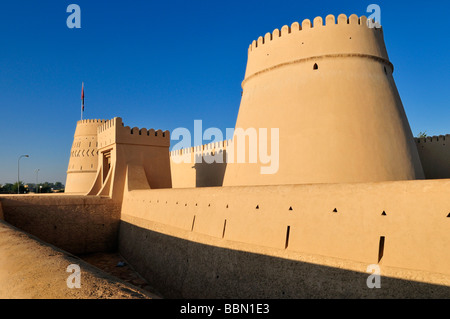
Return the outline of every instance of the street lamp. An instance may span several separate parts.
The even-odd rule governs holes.
[[[38,173],[40,170],[41,169],[37,169],[35,170],[36,174],[36,182],[35,189],[35,193],[38,193]]]
[[[24,157],[29,157],[29,155],[21,155],[18,159],[18,194],[20,194],[20,174],[19,176],[20,168],[19,163],[21,158]]]

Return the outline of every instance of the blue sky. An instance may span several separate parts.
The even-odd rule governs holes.
[[[448,19],[450,4],[446,1],[281,1],[247,0],[233,1],[198,0],[170,1],[134,0],[130,1],[64,0],[11,0],[2,2],[0,12],[0,183],[17,181],[17,158],[24,153],[31,156],[20,161],[21,181],[36,182],[35,170],[39,169],[39,181],[65,182],[70,150],[76,123],[80,118],[80,100],[81,82],[85,82],[85,109],[84,118],[109,119],[117,116],[122,117],[126,125],[167,130],[184,127],[192,130],[194,121],[201,118],[204,128],[217,127],[224,131],[235,124],[241,96],[241,82],[244,76],[249,44],[260,36],[286,25],[320,16],[345,14],[370,15],[365,10],[372,2],[381,6],[381,21],[390,58],[395,67],[394,75],[414,136],[424,130],[429,135],[450,134],[449,52]],[[68,4],[77,3],[81,9],[81,29],[69,29],[66,24]]]

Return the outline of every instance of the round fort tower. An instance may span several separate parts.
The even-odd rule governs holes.
[[[88,119],[78,121],[74,135],[74,139],[70,155],[65,188],[65,193],[75,193],[84,194],[89,191],[95,179],[97,170],[98,162],[97,137],[97,128],[107,120]]]
[[[354,15],[348,17],[342,14],[337,19],[332,15],[327,16],[324,22],[320,16],[313,21],[307,20],[277,29],[253,42],[248,49],[248,61],[244,80],[242,84],[243,92],[235,128],[250,129],[267,128],[267,138],[270,142],[270,129],[279,128],[279,169],[273,174],[261,174],[261,168],[270,164],[260,163],[260,154],[256,163],[235,163],[227,165],[223,186],[323,183],[369,182],[422,179],[424,175],[411,130],[393,76],[393,66],[389,59],[385,45],[382,28],[368,28],[367,18]],[[268,147],[268,154],[277,147],[273,140]],[[235,148],[237,143],[235,134],[234,140]]]

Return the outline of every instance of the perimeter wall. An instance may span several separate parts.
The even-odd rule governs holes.
[[[422,138],[417,138],[415,139],[424,172],[427,179],[435,179],[450,178],[450,134],[444,135]]]
[[[231,166],[235,163],[227,163],[227,150],[234,145],[232,139],[227,141],[217,142],[170,152],[170,163],[172,178],[172,188],[179,188],[206,187],[218,186],[222,186],[227,165]],[[435,136],[424,138],[414,138],[426,179],[445,179],[450,178],[450,135],[445,135]]]
[[[173,188],[184,188],[205,187],[222,186],[227,164],[227,147],[233,144],[231,140],[216,142],[180,150],[170,151],[170,168]]]
[[[450,287],[450,180],[428,181],[423,180],[358,184],[331,184],[181,189],[138,190],[124,193],[119,238],[119,250],[135,269],[168,297],[211,298],[233,297],[238,298],[267,297],[307,297],[418,296],[448,296]],[[381,266],[383,278],[390,288],[376,292],[366,287],[367,267],[374,264]],[[329,285],[326,289],[320,285]]]
[[[107,198],[91,196],[65,195],[0,195],[0,218],[2,206],[3,210],[4,220],[11,225],[37,237],[41,240],[65,250],[73,254],[82,254],[100,252],[113,251],[117,249],[117,237],[120,220],[120,205]]]

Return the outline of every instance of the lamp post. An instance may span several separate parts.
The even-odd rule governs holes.
[[[20,165],[20,159],[23,157],[29,157],[29,155],[21,155],[18,159],[18,194],[20,194],[20,168],[19,163]]]
[[[35,189],[35,193],[38,193],[38,173],[40,170],[41,169],[37,169],[35,170],[36,174],[36,182]]]

